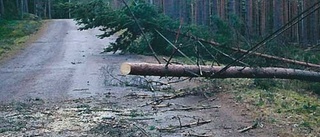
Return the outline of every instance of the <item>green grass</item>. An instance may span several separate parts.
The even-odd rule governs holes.
[[[276,125],[284,125],[291,128],[288,129],[295,131],[293,133],[299,136],[307,136],[305,135],[317,136],[320,131],[320,99],[318,94],[315,93],[320,93],[319,89],[320,83],[311,83],[299,81],[291,80],[273,80],[271,79],[267,80],[239,79],[226,79],[220,81],[228,91],[230,91],[234,94],[234,98],[239,104],[244,104],[253,116],[265,119],[268,123]],[[288,130],[284,130],[284,132],[288,132]]]
[[[41,23],[40,21],[28,20],[9,20],[11,21],[5,20],[0,20],[0,58],[5,54],[13,50],[14,49],[19,45],[20,45],[28,40],[30,34],[32,34],[38,30],[41,25]]]

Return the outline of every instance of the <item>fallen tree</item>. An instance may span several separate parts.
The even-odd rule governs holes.
[[[259,57],[263,57],[263,58],[276,60],[288,63],[293,64],[304,66],[306,67],[317,68],[318,68],[319,70],[320,66],[319,64],[315,64],[301,61],[295,60],[290,59],[281,57],[275,56],[270,55],[256,52],[250,52],[251,54]],[[247,50],[241,49],[232,47],[231,49],[235,51],[242,52],[242,53],[246,53],[249,51]]]
[[[120,68],[122,75],[132,75],[155,76],[159,76],[166,77],[164,76],[183,77],[197,77],[220,78],[268,78],[291,79],[303,80],[307,81],[320,82],[320,73],[318,72],[304,70],[283,68],[270,67],[260,68],[256,68],[236,66],[228,68],[225,72],[217,74],[220,70],[224,68],[223,66],[208,66],[186,65],[181,65],[171,64],[167,66],[164,64],[135,63],[134,63],[123,63]]]
[[[250,52],[250,54],[256,56],[261,57],[267,59],[275,60],[291,64],[299,65],[307,67],[315,68],[319,69],[320,68],[320,64],[315,64],[307,62],[300,61],[292,59],[275,56],[261,53],[257,52]],[[190,38],[194,40],[197,40],[204,43],[211,45],[215,47],[217,46],[221,46],[223,48],[235,51],[237,52],[246,53],[249,51],[239,48],[232,47],[230,48],[222,46],[220,45],[222,44],[213,41],[209,41],[201,38],[198,38],[189,34],[185,34],[171,30],[167,29],[161,29],[175,34],[178,34],[185,37]]]

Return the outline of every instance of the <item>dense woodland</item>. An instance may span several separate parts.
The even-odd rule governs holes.
[[[68,13],[67,4],[71,0],[0,0],[0,18],[11,19],[22,19],[30,16],[30,14],[34,15],[43,19],[58,18],[68,18],[70,17]]]
[[[257,38],[257,36],[263,37],[278,29],[292,19],[309,7],[319,1],[316,0],[148,0],[147,2],[155,5],[164,13],[169,16],[178,20],[182,20],[186,23],[191,23],[199,25],[208,25],[212,24],[213,20],[212,16],[216,16],[221,19],[230,23],[230,24],[239,23],[243,26],[238,30],[243,34],[249,37]],[[281,39],[291,43],[316,44],[320,44],[320,9],[313,14],[302,21],[297,25],[293,27],[285,33],[285,37],[281,37]],[[123,6],[121,0],[112,0],[115,7]]]
[[[144,0],[147,2],[156,5],[161,12],[175,19],[180,20],[186,23],[211,26],[215,16],[233,25],[237,24],[237,30],[248,38],[252,38],[254,39],[263,37],[276,30],[295,17],[300,13],[317,2],[317,0]],[[30,13],[42,18],[72,18],[68,7],[68,3],[80,2],[81,1],[67,0],[0,0],[0,18],[23,18],[25,13]],[[282,42],[306,44],[316,45],[320,43],[320,9],[310,16],[303,20],[297,25],[289,29],[282,38],[281,38]],[[121,0],[109,0],[114,7],[123,7],[123,4]]]

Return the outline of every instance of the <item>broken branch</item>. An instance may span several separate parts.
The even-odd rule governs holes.
[[[194,107],[180,108],[175,108],[167,110],[163,110],[162,112],[171,111],[190,111],[199,110],[208,109],[217,108],[221,108],[221,106],[207,106],[203,107]]]
[[[211,122],[213,120],[206,120],[202,121],[199,121],[183,125],[174,126],[170,126],[165,128],[157,128],[157,130],[162,131],[172,131],[176,129],[185,128],[185,127],[190,128],[190,127],[203,125]]]
[[[298,61],[299,60],[294,60],[286,58],[279,57],[266,54],[255,52],[251,52],[251,54],[257,56],[262,57],[267,59],[271,59],[280,61],[292,64],[300,65],[302,66],[316,68],[320,68],[320,65],[306,62]],[[232,50],[244,53],[248,52],[247,50],[235,48],[231,48]]]

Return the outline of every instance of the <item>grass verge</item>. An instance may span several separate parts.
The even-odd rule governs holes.
[[[37,31],[38,31],[42,23],[41,21],[35,20],[0,20],[0,59],[2,59],[8,56],[10,56],[10,53],[12,53],[23,47],[24,43],[26,43],[30,38],[31,34],[33,34]]]
[[[257,79],[225,79],[223,80],[219,80],[219,84],[223,85],[224,89],[231,92],[234,96],[234,100],[238,103],[244,106],[246,110],[248,110],[252,115],[254,117],[263,119],[265,122],[279,128],[280,130],[280,135],[282,134],[286,136],[319,136],[320,130],[320,100],[319,95],[320,91],[320,83],[310,83],[301,81],[289,80]]]

